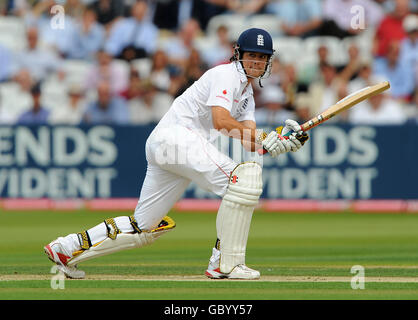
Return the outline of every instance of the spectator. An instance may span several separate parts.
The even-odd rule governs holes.
[[[397,99],[406,100],[410,98],[413,92],[415,84],[414,81],[414,69],[409,65],[408,61],[402,60],[400,58],[400,43],[395,41],[389,44],[385,57],[376,58],[374,65],[374,73],[389,81],[391,85],[390,91],[389,92],[392,97]]]
[[[202,60],[200,54],[198,50],[194,48],[192,48],[189,57],[187,65],[186,63],[185,74],[186,78],[187,78],[190,85],[194,82],[198,80],[203,74],[204,72],[208,70],[208,66]]]
[[[129,75],[125,71],[121,64],[114,60],[108,53],[103,50],[99,50],[97,54],[97,60],[96,62],[87,73],[85,87],[88,89],[95,89],[101,81],[105,81],[109,83],[113,95],[114,94],[118,94],[126,89],[128,84],[128,79]]]
[[[91,8],[96,12],[98,22],[105,27],[108,32],[117,21],[123,17],[124,12],[125,8],[124,1],[118,0],[96,0],[91,4]]]
[[[1,3],[5,3],[6,10],[6,14],[18,16],[19,17],[23,17],[27,11],[28,12],[30,9],[27,0],[10,0]]]
[[[401,41],[400,56],[400,60],[404,61],[411,66],[412,70],[418,63],[418,15],[409,15],[403,20],[403,25],[404,29],[407,34],[407,38]]]
[[[98,100],[89,104],[86,111],[83,115],[83,122],[90,124],[127,124],[129,121],[129,115],[127,105],[123,99],[112,94],[111,87],[109,83],[103,81],[98,84],[97,91]]]
[[[34,82],[28,70],[22,70],[13,76],[13,81],[4,82],[2,85],[2,103],[4,107],[13,117],[15,120],[22,113],[30,109],[33,104],[33,100],[32,96],[30,92]]]
[[[22,113],[18,118],[17,123],[26,125],[31,124],[47,124],[49,118],[50,112],[41,105],[41,87],[38,81],[31,89],[31,93],[33,100],[32,108],[27,111]]]
[[[405,107],[405,111],[408,118],[408,123],[418,124],[418,88],[416,88],[412,99],[410,103],[408,103]]]
[[[242,14],[256,14],[261,12],[269,1],[267,0],[231,0],[229,1],[224,1],[226,8],[235,13]]]
[[[194,48],[194,41],[198,35],[200,31],[199,25],[197,21],[193,19],[191,19],[183,25],[181,29],[174,38],[173,37],[164,44],[162,49],[165,51],[169,58],[169,63],[174,65],[178,65],[180,68],[184,68],[187,63],[192,48]]]
[[[82,117],[86,107],[86,102],[84,98],[84,93],[82,88],[78,85],[72,85],[68,91],[68,96],[67,103],[63,105],[57,106],[52,110],[49,122],[53,124],[66,124],[77,125],[82,121]]]
[[[7,14],[8,10],[8,3],[6,2],[1,2],[0,5],[0,16],[5,15]]]
[[[310,115],[316,115],[323,111],[330,106],[336,103],[341,97],[339,94],[341,86],[341,82],[336,71],[336,67],[326,63],[320,65],[321,79],[322,80],[311,83],[309,87],[309,94],[311,101],[311,106]]]
[[[372,62],[366,59],[362,59],[359,66],[357,77],[348,81],[347,86],[347,94],[350,94],[369,86],[376,84],[373,75],[372,66]],[[359,103],[356,107],[356,109],[361,108],[367,108],[365,101]],[[379,80],[384,81],[384,78]]]
[[[302,92],[303,93],[298,93],[295,103],[295,113],[296,115],[295,120],[299,123],[304,123],[308,121],[312,118],[310,104],[311,106],[311,101],[310,97],[308,93]]]
[[[162,91],[168,92],[171,86],[171,82],[168,62],[168,58],[164,51],[158,49],[153,56],[151,70],[150,74],[149,79],[151,83],[157,90]]]
[[[0,82],[7,81],[12,77],[13,67],[12,53],[5,47],[0,44]]]
[[[71,17],[76,21],[81,20],[83,17],[84,12],[86,9],[86,7],[82,0],[66,0],[64,6],[64,10],[66,15]]]
[[[29,70],[25,69],[22,69],[13,76],[13,80],[19,85],[21,91],[22,90],[24,92],[29,92],[36,81],[32,78],[30,73]]]
[[[362,108],[356,108],[350,109],[349,118],[348,118],[350,123],[358,125],[358,124],[379,125],[389,125],[402,124],[406,122],[407,118],[405,113],[400,104],[395,100],[391,99],[385,94],[379,94],[368,99],[365,104]]]
[[[128,61],[136,59],[151,56],[156,49],[159,32],[158,28],[151,22],[146,19],[146,16],[148,8],[146,1],[138,1],[131,7],[131,16],[127,18],[124,18],[114,24],[110,31],[109,37],[106,42],[105,49],[111,56]]]
[[[160,92],[154,89],[151,85],[144,93],[141,98],[136,98],[129,101],[128,104],[130,116],[130,120],[132,124],[148,124],[157,123],[164,115],[168,110],[172,104],[173,100],[172,96],[166,93]]]
[[[156,1],[153,19],[154,24],[160,29],[165,29],[169,30],[173,32],[177,32],[181,25],[192,17],[192,16],[196,1],[184,0],[167,0],[163,1]]]
[[[214,16],[219,15],[227,11],[226,5],[227,1],[223,0],[158,0],[154,1],[151,1],[152,6],[151,10],[153,13],[153,23],[160,29],[164,29],[173,32],[178,32],[183,24],[192,18],[198,21],[201,29],[205,30],[210,19]]]
[[[360,54],[359,49],[356,44],[353,43],[349,46],[348,50],[348,54],[349,58],[348,63],[344,66],[343,66],[336,68],[342,70],[338,72],[341,79],[345,81],[349,81],[357,77],[359,70],[362,65],[362,60]]]
[[[27,48],[17,54],[16,62],[18,70],[27,69],[30,73],[32,78],[36,81],[41,81],[45,79],[51,72],[58,72],[61,78],[63,77],[63,73],[60,66],[61,60],[57,55],[52,52],[48,50],[42,49],[38,45],[38,29],[35,27],[31,27],[26,30],[27,44]]]
[[[373,48],[373,55],[377,57],[385,56],[388,47],[391,42],[403,40],[406,36],[406,33],[403,27],[403,19],[408,15],[409,9],[409,5],[408,0],[395,0],[395,7],[393,11],[385,16],[378,27],[375,34]]]
[[[182,83],[180,87],[177,92],[173,95],[176,97],[180,95],[189,87],[203,75],[203,74],[208,68],[206,64],[202,61],[199,53],[196,49],[192,48],[190,54],[189,58],[186,65],[185,64],[184,72],[182,76]]]
[[[281,27],[281,31],[288,36],[306,37],[315,35],[322,22],[321,9],[321,2],[318,0],[302,0],[298,1],[288,0],[276,0],[270,2],[267,6],[267,12],[275,14],[282,22]]]
[[[370,27],[374,27],[378,25],[384,16],[384,12],[381,6],[372,0],[324,0],[322,9],[323,11],[323,21],[319,31],[320,35],[334,36],[339,38],[343,38],[360,34],[361,32]],[[364,9],[364,16],[365,20],[363,26],[361,21],[356,22],[360,25],[353,25],[354,14],[350,11],[357,6]]]
[[[0,95],[0,125],[5,124],[13,124],[15,121],[14,117],[5,109],[5,106]]]
[[[261,95],[262,107],[256,109],[255,113],[255,117],[257,125],[267,126],[274,127],[288,119],[294,119],[295,113],[289,111],[285,109],[286,98],[284,93],[278,85],[273,87],[265,87]]]
[[[225,13],[228,10],[225,6],[226,0],[194,0],[193,5],[192,18],[196,19],[199,23],[202,30],[206,30],[208,23],[212,17]]]
[[[299,81],[295,65],[293,64],[288,64],[283,67],[283,71],[281,77],[280,83],[283,90],[285,94],[286,99],[285,100],[285,108],[289,110],[294,110],[295,104],[295,100],[298,93],[302,91],[306,91],[305,87],[299,83]]]
[[[58,13],[52,9],[56,4],[54,0],[42,0],[35,4],[31,10],[25,15],[26,25],[38,27],[39,33],[39,38],[41,44],[65,57],[71,51],[75,28],[75,19],[64,11],[65,13],[65,19],[61,20],[63,24],[59,25],[60,21],[54,17]],[[57,23],[55,27],[53,23]]]
[[[299,78],[300,82],[307,85],[314,81],[318,81],[320,77],[319,66],[325,63],[330,64],[329,57],[329,50],[327,46],[322,43],[318,48],[316,53],[316,57],[310,63],[306,63],[300,68],[299,73]]]
[[[105,31],[102,25],[97,22],[97,17],[95,11],[89,8],[88,8],[83,12],[81,21],[77,23],[75,29],[73,42],[72,47],[69,53],[68,58],[73,59],[78,59],[93,60],[98,51],[102,48],[105,40]]]
[[[220,64],[228,63],[230,58],[232,54],[233,45],[229,39],[228,28],[224,25],[220,25],[217,30],[216,34],[217,36],[216,40],[216,44],[210,48],[206,49],[201,53],[202,57],[209,67],[213,67]]]
[[[140,78],[140,76],[139,72],[135,69],[131,67],[128,86],[126,90],[122,91],[119,95],[128,101],[132,99],[139,98],[143,96],[144,92],[146,89],[146,85],[147,83]]]
[[[366,59],[362,59],[360,63],[357,77],[356,77],[348,82],[348,89],[349,93],[352,93],[366,87],[371,85],[372,83],[372,62]]]

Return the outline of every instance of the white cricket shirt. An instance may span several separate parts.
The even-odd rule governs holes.
[[[214,106],[219,106],[228,110],[233,118],[239,121],[250,120],[255,121],[255,106],[252,87],[247,79],[240,63],[236,62],[220,65],[208,70],[196,81],[180,96],[176,98],[168,112],[164,116],[159,123],[157,127],[168,127],[175,124],[181,125],[194,130],[198,130],[207,140],[214,141],[219,133],[214,134],[216,130],[213,127],[211,108]]]

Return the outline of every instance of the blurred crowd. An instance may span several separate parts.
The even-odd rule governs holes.
[[[418,2],[405,0],[212,0],[56,0],[6,0],[0,3],[0,123],[13,124],[98,124],[148,124],[158,122],[171,105],[174,99],[180,95],[209,68],[229,62],[238,31],[248,28],[247,20],[258,16],[258,27],[264,28],[269,20],[268,31],[272,33],[276,50],[270,77],[255,83],[256,119],[259,125],[275,126],[290,118],[304,122],[347,95],[366,86],[387,80],[392,84],[390,90],[365,102],[332,121],[341,123],[386,125],[408,123],[418,124]],[[290,43],[298,43],[299,47],[292,54]],[[335,52],[335,42],[340,51]]]

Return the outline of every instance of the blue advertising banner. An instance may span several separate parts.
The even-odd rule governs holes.
[[[0,126],[0,198],[90,198],[129,197],[138,197],[146,169],[145,148],[146,139],[152,130],[153,126],[130,127],[96,126],[85,127],[69,126],[14,126],[8,127]]]
[[[44,198],[61,199],[84,198],[137,198],[146,172],[145,142],[154,126],[100,126],[0,126],[0,198]],[[271,199],[418,199],[418,172],[416,166],[418,155],[418,127],[414,125],[377,127],[369,126],[339,126],[323,124],[310,131],[310,139],[299,152],[282,155],[274,159],[267,155],[257,159],[263,163],[264,192],[261,197]],[[191,184],[184,195],[188,198],[211,198],[213,195]],[[234,161],[242,155],[242,149],[238,140],[226,145]]]

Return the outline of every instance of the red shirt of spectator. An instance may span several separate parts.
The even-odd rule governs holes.
[[[395,6],[394,10],[383,19],[377,29],[375,34],[374,53],[375,56],[384,56],[386,52],[388,46],[391,42],[395,41],[399,41],[405,38],[407,35],[402,25],[404,17],[409,13],[409,0],[395,0]]]
[[[404,20],[391,16],[386,16],[382,21],[380,25],[377,30],[376,35],[378,42],[376,54],[378,56],[384,56],[386,52],[388,46],[392,41],[396,40],[400,40],[404,39],[407,35],[403,28],[402,21]]]

